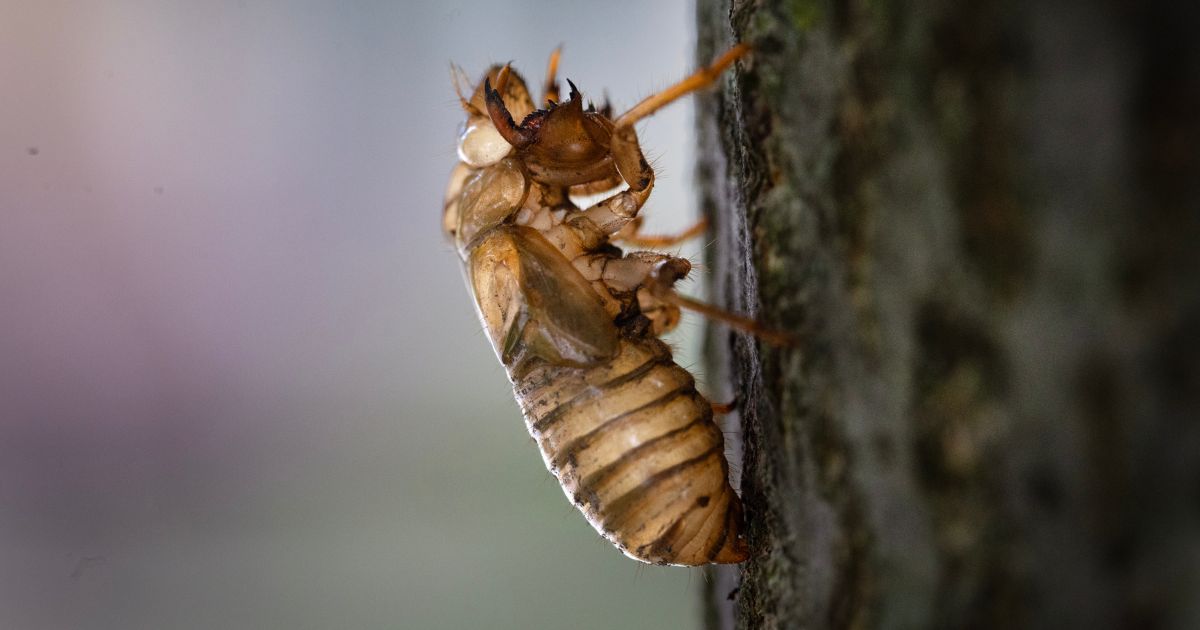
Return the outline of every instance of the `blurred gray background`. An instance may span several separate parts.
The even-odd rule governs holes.
[[[693,68],[690,2],[435,2],[61,2],[0,0],[0,628],[678,628],[697,624],[700,572],[638,565],[601,540],[565,500],[526,433],[506,380],[475,318],[455,257],[439,233],[439,214],[460,115],[447,74],[451,59],[476,77],[489,62],[511,60],[537,83],[551,48],[564,43],[562,74],[598,101],[606,88],[620,111]],[[680,228],[691,221],[692,104],[683,102],[643,124],[642,138],[662,177],[647,210],[652,232]],[[696,360],[685,337],[700,326],[689,318],[682,327],[682,365]]]

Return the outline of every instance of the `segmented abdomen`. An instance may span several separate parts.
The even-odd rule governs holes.
[[[529,431],[536,440],[549,470],[557,477],[567,495],[600,533],[632,558],[656,564],[694,565],[743,561],[748,553],[741,532],[743,524],[741,503],[729,483],[723,436],[713,418],[710,404],[695,390],[693,377],[674,362],[666,345],[655,338],[622,339],[619,354],[605,366],[573,368],[536,361],[513,367],[514,390],[524,412]]]

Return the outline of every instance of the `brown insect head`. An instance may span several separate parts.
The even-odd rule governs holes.
[[[514,120],[501,95],[508,72],[502,71],[497,79],[498,89],[492,87],[490,81],[485,78],[484,88],[488,113],[495,128],[526,160],[554,172],[556,183],[570,185],[597,179],[596,167],[610,165],[613,124],[604,111],[598,111],[591,105],[585,110],[581,95],[572,81],[567,81],[570,86],[569,100],[558,104],[549,100],[545,108],[532,111],[518,125]]]

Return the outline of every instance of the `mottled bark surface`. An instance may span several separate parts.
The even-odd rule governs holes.
[[[1200,24],[1195,3],[1031,2],[845,2],[700,0],[698,61],[705,62],[735,41],[753,41],[757,51],[699,106],[703,203],[716,228],[709,253],[716,300],[801,337],[798,348],[774,348],[716,327],[709,337],[710,374],[726,377],[742,398],[743,490],[750,522],[752,561],[710,575],[709,627],[823,628],[1200,627],[1200,134]]]

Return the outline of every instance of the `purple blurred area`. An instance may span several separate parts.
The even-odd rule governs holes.
[[[521,3],[128,2],[0,2],[0,628],[544,627],[679,627],[695,623],[694,576],[683,570],[639,569],[601,541],[563,499],[529,441],[503,375],[476,323],[454,256],[441,239],[439,210],[459,116],[446,69],[451,58],[477,74],[488,62],[511,59],[536,78],[550,49],[565,42],[563,69],[589,96],[627,106],[691,68],[692,13],[687,3]],[[665,175],[650,206],[653,228],[685,224],[690,206],[690,103],[647,122],[643,139]]]

